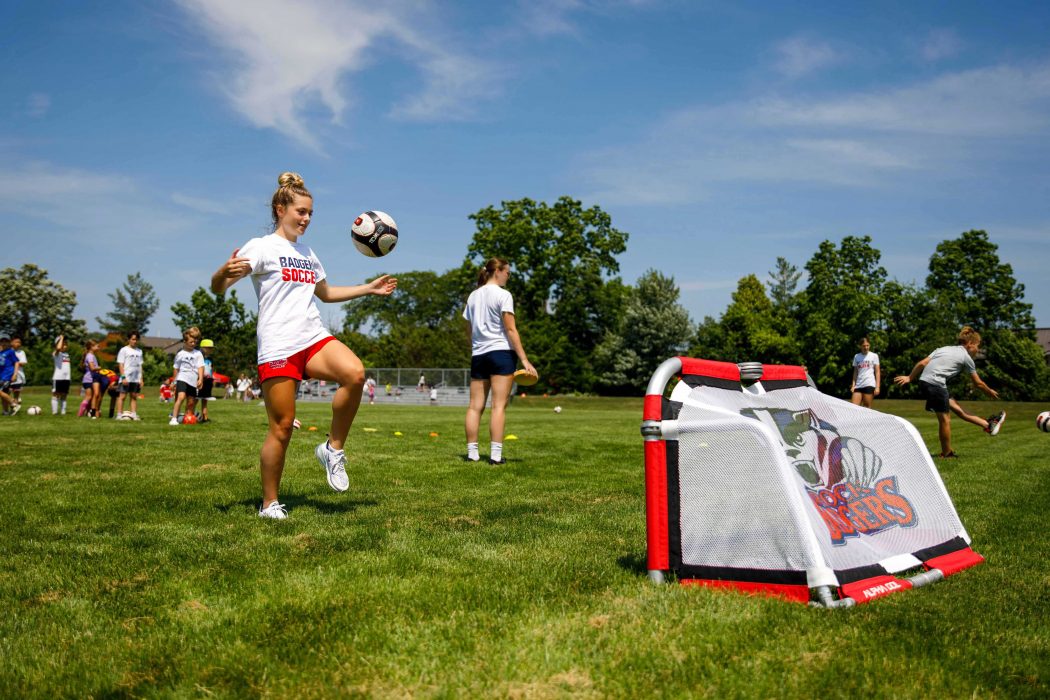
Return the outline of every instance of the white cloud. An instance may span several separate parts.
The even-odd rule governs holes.
[[[516,20],[519,29],[528,34],[539,36],[576,35],[580,33],[579,22],[573,15],[590,14],[606,14],[620,10],[646,6],[655,4],[655,0],[518,0],[518,16]]]
[[[920,54],[924,60],[934,62],[953,57],[959,53],[963,45],[961,40],[953,29],[939,28],[930,31],[920,48]]]
[[[938,177],[967,177],[979,155],[984,166],[1030,150],[1043,142],[1050,127],[1050,63],[1032,67],[998,66],[945,74],[922,83],[825,97],[772,95],[719,106],[700,106],[667,114],[653,124],[637,142],[581,155],[575,162],[581,178],[593,188],[590,198],[627,204],[665,204],[703,201],[713,196],[721,184],[734,181],[816,183],[841,187],[871,187],[897,184],[901,174],[919,172]]]
[[[44,116],[49,112],[51,105],[51,96],[45,93],[32,93],[27,100],[26,114],[33,118],[40,118]]]
[[[276,0],[175,0],[223,55],[225,64],[216,69],[216,82],[236,110],[255,126],[274,129],[317,150],[321,150],[317,127],[308,116],[319,106],[328,113],[330,124],[340,125],[351,101],[349,77],[385,60],[409,61],[421,72],[423,85],[419,96],[407,98],[393,110],[393,116],[415,119],[463,118],[481,95],[491,94],[493,76],[486,64],[455,49],[416,2],[367,3],[360,0],[301,0],[293,4]]]
[[[784,76],[793,79],[797,79],[837,63],[843,59],[842,55],[825,42],[818,41],[805,37],[797,36],[784,40],[775,46],[776,60],[775,69]]]

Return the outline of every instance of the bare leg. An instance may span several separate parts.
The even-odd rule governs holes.
[[[947,455],[951,453],[951,430],[950,423],[951,417],[949,413],[944,413],[938,412],[936,414],[938,422],[938,430],[941,447],[941,455]]]
[[[492,391],[492,411],[490,417],[490,441],[499,443],[503,442],[505,423],[505,413],[513,383],[513,375],[493,375],[490,379]]]
[[[477,443],[479,439],[479,431],[481,419],[484,411],[490,389],[490,380],[482,380],[472,379],[470,385],[470,399],[465,421],[466,443]]]
[[[862,396],[861,392],[854,391],[851,395],[850,402],[855,405],[861,405],[862,401]]]
[[[278,377],[266,380],[263,384],[263,391],[269,424],[268,431],[260,453],[260,464],[263,495],[263,509],[278,499],[279,486],[283,472],[287,447],[291,438],[295,413],[295,380],[288,377]]]
[[[329,445],[334,451],[343,449],[345,441],[361,403],[365,374],[363,363],[352,351],[339,341],[335,340],[328,343],[307,362],[306,370],[309,377],[337,382],[339,387],[333,396],[332,407],[332,420],[329,438]]]
[[[988,421],[983,418],[967,413],[955,399],[949,399],[949,406],[952,412],[965,421],[978,426],[984,429],[988,428]]]
[[[874,394],[862,394],[861,405],[867,408],[871,408],[873,403]]]

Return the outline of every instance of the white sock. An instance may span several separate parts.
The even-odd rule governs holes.
[[[477,461],[480,459],[479,450],[479,445],[476,441],[472,443],[467,443],[467,457],[472,461]]]
[[[491,460],[498,462],[502,459],[502,450],[503,446],[501,442],[492,442],[491,447],[490,456]]]
[[[52,397],[51,400],[52,415],[56,415],[58,412],[58,401],[57,397]]]
[[[67,402],[65,398],[63,398],[60,402],[60,411],[62,415],[66,415],[66,410]]]
[[[328,450],[334,454],[337,454],[343,452],[343,450],[337,450],[332,447],[330,443],[330,441],[326,441],[326,447]]]

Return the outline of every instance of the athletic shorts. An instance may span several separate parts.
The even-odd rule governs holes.
[[[24,386],[24,382],[19,382],[15,383],[11,383],[10,388],[13,391],[18,391],[22,390]]]
[[[176,389],[175,393],[176,397],[183,392],[188,398],[196,398],[198,394],[196,385],[181,381],[176,381]]]
[[[60,394],[68,394],[70,389],[71,384],[71,380],[53,380],[53,393]]]
[[[485,380],[494,375],[500,376],[513,375],[516,368],[516,354],[510,350],[497,350],[471,357],[471,379],[480,380]]]
[[[10,390],[11,384],[10,380],[0,380],[0,391],[7,393]]]
[[[868,386],[864,387],[854,387],[854,393],[869,394],[874,395],[875,386]]]
[[[309,378],[306,371],[306,366],[311,358],[331,341],[335,340],[335,336],[329,336],[306,348],[296,353],[288,358],[275,360],[258,365],[258,371],[260,383],[272,378],[287,377],[300,381]]]
[[[212,391],[214,384],[213,378],[205,377],[202,388],[198,393],[198,398],[207,399],[212,398]]]
[[[950,411],[949,402],[950,397],[947,388],[920,381],[919,384],[919,392],[922,397],[926,399],[925,410],[940,413],[946,413]]]
[[[120,393],[127,394],[137,394],[141,392],[141,383],[135,382],[128,382],[121,385]]]

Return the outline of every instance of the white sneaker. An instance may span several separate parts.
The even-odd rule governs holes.
[[[258,513],[259,517],[277,520],[282,520],[287,519],[288,515],[285,506],[274,500],[270,505],[265,508],[261,508]]]
[[[349,487],[349,481],[345,470],[346,460],[345,451],[334,451],[329,448],[326,443],[320,443],[315,450],[315,454],[318,460],[325,469],[328,483],[333,490],[341,492],[347,491]]]
[[[12,408],[10,415],[15,415],[19,412],[21,408],[21,404],[19,403],[15,403]]]
[[[178,426],[179,424],[178,420],[174,417],[170,419],[169,424],[171,426]]]

